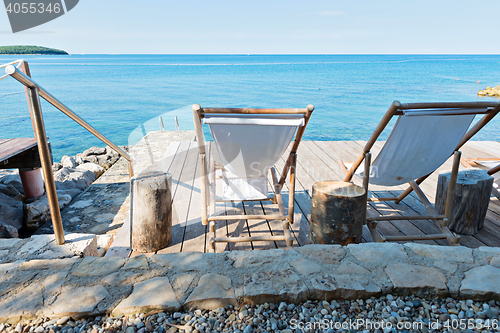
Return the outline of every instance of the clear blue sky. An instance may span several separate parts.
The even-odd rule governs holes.
[[[500,44],[496,38],[500,13],[500,1],[480,2],[468,0],[422,0],[408,1],[368,0],[346,1],[322,0],[146,0],[80,0],[79,4],[71,11],[63,16],[45,24],[20,33],[12,34],[5,9],[0,8],[0,45],[28,44],[59,48],[72,53],[119,53],[196,54],[467,54],[500,54]]]

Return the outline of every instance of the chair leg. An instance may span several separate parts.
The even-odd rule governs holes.
[[[202,184],[201,188],[202,210],[202,225],[207,225],[208,223],[208,205],[207,184],[208,186],[207,178],[207,174],[206,157],[205,153],[199,154],[200,158],[200,166],[202,169]]]
[[[349,172],[343,160],[341,159],[339,159],[338,162],[338,164],[345,178],[346,176],[347,178],[347,176]]]
[[[209,194],[210,208],[210,216],[215,216],[216,194],[216,176],[215,171],[216,173],[215,163],[212,156],[210,165],[211,165],[210,173],[208,178],[209,180],[210,196]],[[216,221],[210,221],[209,225],[209,229],[210,233],[213,233],[213,237],[210,241],[210,246],[214,253],[216,252],[215,244],[216,234]]]
[[[404,192],[400,194],[395,202],[397,204],[398,204],[407,196],[413,191],[413,187],[411,186],[409,186]],[[426,179],[427,179],[430,174],[429,175],[423,176],[414,181],[415,184],[419,185]]]
[[[365,154],[365,161],[363,179],[363,187],[365,190],[368,195],[368,188],[370,175],[371,157],[371,153],[369,152]]]
[[[290,155],[291,159],[290,178],[289,190],[288,215],[288,220],[290,224],[293,224],[294,220],[294,201],[295,191],[296,169],[297,154],[292,154]]]
[[[367,222],[367,226],[375,242],[385,242],[385,239],[381,236],[376,227],[378,223],[374,222]]]
[[[447,221],[450,221],[452,217],[453,203],[455,192],[456,185],[458,174],[461,152],[455,150],[451,174],[447,194],[445,209],[445,214],[447,218]],[[447,225],[442,225],[445,226]]]
[[[436,225],[440,230],[447,240],[450,245],[458,245],[459,240],[459,236],[451,232],[446,225],[447,223],[447,219],[443,220],[439,220],[435,219],[434,221]],[[430,214],[435,216],[439,215],[435,209],[423,192],[415,182],[411,180],[410,185],[413,190],[418,196],[421,201],[424,205],[427,210]]]

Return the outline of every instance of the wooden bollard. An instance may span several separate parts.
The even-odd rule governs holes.
[[[154,252],[164,248],[170,244],[172,236],[172,199],[171,190],[172,178],[170,174],[166,173],[154,173],[131,179],[132,199],[132,227],[131,225],[132,250],[140,252]]]
[[[458,173],[453,202],[451,216],[447,225],[449,229],[460,234],[469,235],[474,235],[483,227],[485,218],[487,212],[493,185],[494,178],[487,174],[487,170],[475,169],[463,170]],[[445,214],[446,202],[448,187],[450,180],[451,172],[439,173],[435,204],[436,209],[439,214]]]
[[[324,181],[313,184],[310,232],[310,244],[339,244],[344,245],[361,242],[362,236],[362,228],[365,223],[367,198],[365,189],[351,183],[334,181]]]

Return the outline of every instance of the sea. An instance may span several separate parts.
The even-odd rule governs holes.
[[[305,140],[367,140],[394,99],[403,103],[414,102],[474,101],[499,100],[489,97],[477,97],[478,90],[500,84],[500,55],[104,55],[73,54],[66,56],[22,56],[0,55],[0,64],[23,58],[28,62],[33,80],[117,145],[135,144],[147,131],[175,130],[176,116],[180,130],[193,129],[191,105],[197,103],[204,107],[249,107],[304,108],[309,104],[314,105],[315,110],[304,136]],[[74,155],[91,146],[105,146],[102,142],[51,105],[42,100],[42,107],[45,124],[55,161],[66,155]],[[34,136],[23,86],[12,78],[0,81],[0,138],[25,137]],[[480,132],[474,139],[500,141],[500,116]],[[385,139],[390,133],[390,125],[380,138]],[[5,70],[0,69],[0,77]]]

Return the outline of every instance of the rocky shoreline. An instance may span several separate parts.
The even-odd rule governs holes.
[[[35,231],[47,221],[50,220],[50,214],[49,205],[46,193],[40,197],[25,199],[22,185],[18,170],[1,170],[0,175],[0,209],[2,213],[0,217],[0,238],[17,238],[24,235],[29,235]],[[61,210],[87,188],[119,159],[120,155],[108,147],[92,147],[74,156],[63,156],[60,162],[53,163],[53,170],[59,204]]]
[[[500,97],[500,85],[499,85],[492,88],[489,86],[487,87],[483,90],[479,90],[478,92],[478,96],[489,97]]]

